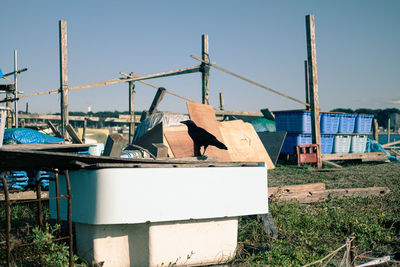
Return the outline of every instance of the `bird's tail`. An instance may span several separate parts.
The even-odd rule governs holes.
[[[228,150],[228,148],[221,142],[217,140],[217,142],[215,142],[215,146],[220,149]]]

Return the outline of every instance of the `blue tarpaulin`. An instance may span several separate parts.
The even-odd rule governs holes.
[[[55,137],[41,133],[37,131],[31,129],[25,128],[11,128],[9,129],[5,129],[4,134],[3,144],[18,144],[41,143],[60,143],[64,141],[64,139]]]

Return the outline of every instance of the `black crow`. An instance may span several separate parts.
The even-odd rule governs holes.
[[[184,124],[188,127],[188,133],[194,143],[194,156],[199,156],[201,155],[200,150],[201,146],[204,146],[203,156],[205,154],[206,150],[209,145],[215,146],[220,149],[224,149],[227,150],[228,148],[213,135],[204,129],[200,127],[199,127],[191,120],[188,120],[180,122]]]

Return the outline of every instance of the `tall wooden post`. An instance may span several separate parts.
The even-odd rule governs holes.
[[[14,97],[17,99],[18,95],[18,69],[17,64],[18,66],[17,59],[17,50],[14,50],[14,78],[15,86]],[[15,120],[15,128],[18,128],[18,102],[17,100],[14,102]]]
[[[219,93],[220,106],[220,110],[224,110],[224,96],[222,92]]]
[[[316,49],[315,26],[314,15],[306,15],[306,28],[307,44],[308,66],[309,76],[310,98],[311,122],[312,140],[313,144],[317,144],[321,148],[320,134],[319,111],[318,86],[317,70]],[[322,168],[321,164],[319,164],[318,168]],[[320,158],[317,162],[321,162]]]
[[[60,100],[61,108],[61,133],[64,138],[68,137],[67,136],[66,129],[66,125],[69,124],[68,100],[68,72],[67,65],[68,67],[67,54],[67,22],[64,20],[59,20],[59,41],[60,63],[60,96],[61,102]]]
[[[304,61],[305,79],[305,89],[306,103],[309,104],[310,104],[310,95],[309,78],[309,74],[308,61],[306,60]],[[306,110],[309,111],[310,111],[310,106],[306,106]]]
[[[390,134],[391,127],[390,123],[391,124],[390,118],[388,118],[387,129],[387,143],[388,143],[392,142],[390,140],[390,136],[391,132]]]
[[[202,66],[201,70],[202,74],[202,103],[208,105],[209,103],[209,67],[207,64],[203,63],[200,65]],[[202,60],[209,62],[208,35],[203,33],[202,38]]]
[[[379,142],[379,128],[378,123],[376,118],[374,118],[373,121],[373,136],[375,141]]]
[[[135,125],[134,106],[134,90],[135,86],[134,82],[130,81],[129,84],[129,113],[130,117],[129,128],[129,132],[128,143],[132,143],[133,138],[135,129]],[[135,74],[132,72],[129,74],[132,76]]]

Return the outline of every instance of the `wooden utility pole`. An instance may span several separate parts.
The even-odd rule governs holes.
[[[373,136],[375,141],[379,142],[379,130],[378,123],[376,118],[374,118],[373,121]]]
[[[17,59],[17,50],[14,50],[14,80],[15,86],[14,97],[16,100],[18,97],[18,69],[17,64],[18,66]],[[15,120],[15,128],[18,128],[18,100],[17,100],[14,102]]]
[[[315,26],[315,22],[314,15],[306,15],[306,25],[307,47],[308,66],[309,76],[310,98],[311,124],[312,138],[312,143],[317,145],[321,148],[320,134],[319,111],[318,86],[317,70],[316,49]],[[322,167],[321,163],[319,163],[318,169]],[[318,162],[321,162],[319,159]]]
[[[306,104],[306,110],[309,111],[310,111],[310,94],[309,80],[309,76],[308,61],[306,60],[304,61],[305,77],[305,87],[306,103],[309,104],[308,107]]]
[[[209,67],[204,61],[201,65],[202,79],[202,103],[208,105],[209,103]],[[203,33],[202,38],[202,60],[209,62],[208,35]]]
[[[224,96],[222,92],[219,93],[220,106],[220,110],[224,110]]]
[[[129,132],[128,143],[132,143],[133,138],[135,129],[135,125],[134,108],[134,93],[135,83],[132,81],[130,81],[129,84],[129,113],[130,117],[129,128]],[[129,74],[132,76],[135,74],[132,72]]]
[[[63,138],[67,138],[66,127],[69,123],[68,100],[68,72],[67,65],[68,67],[67,52],[67,22],[64,20],[59,20],[59,41],[60,63],[60,96],[61,102],[61,133]]]

